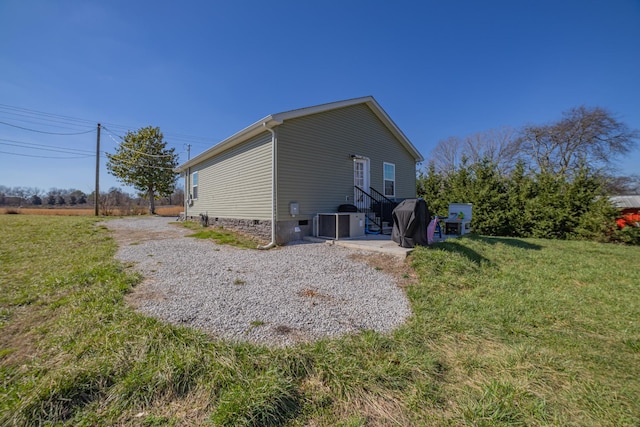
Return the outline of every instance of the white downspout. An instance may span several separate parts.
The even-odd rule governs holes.
[[[271,223],[272,231],[271,242],[266,245],[256,247],[259,249],[270,249],[276,246],[276,208],[277,204],[276,187],[276,151],[277,137],[275,131],[267,126],[266,122],[262,125],[272,134],[272,157],[271,161],[272,167],[272,193],[271,197],[272,203],[272,212]]]
[[[186,172],[185,181],[185,187],[183,199],[184,207],[184,220],[186,221],[188,218],[188,208],[190,192],[190,167],[188,167]]]

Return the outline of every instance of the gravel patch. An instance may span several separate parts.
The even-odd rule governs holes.
[[[393,277],[349,256],[354,250],[328,244],[299,242],[267,251],[247,250],[216,244],[212,241],[183,237],[191,231],[170,223],[174,218],[144,218],[111,219],[105,223],[120,244],[116,258],[130,264],[145,277],[144,282],[135,288],[130,300],[141,312],[172,323],[198,328],[221,338],[279,346],[285,346],[329,336],[334,337],[366,330],[388,332],[405,322],[411,313],[407,298]]]

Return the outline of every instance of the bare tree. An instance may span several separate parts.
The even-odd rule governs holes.
[[[514,168],[517,151],[515,144],[517,137],[517,133],[512,127],[502,127],[500,128],[492,129],[474,134],[465,138],[465,152],[472,163],[477,163],[481,161],[486,160],[498,166],[498,169],[504,173]]]
[[[563,115],[562,119],[556,123],[540,126],[530,125],[523,128],[517,142],[517,148],[524,159],[536,170],[557,175],[569,175],[582,166],[586,165],[594,170],[607,171],[612,170],[614,158],[627,153],[635,146],[635,141],[639,136],[638,131],[629,129],[625,124],[616,120],[611,113],[600,107],[590,108],[582,106],[568,110]]]
[[[500,171],[507,172],[514,166],[517,152],[515,144],[517,137],[517,132],[509,126],[485,131],[462,137],[453,136],[439,142],[431,153],[429,160],[433,162],[437,172],[449,173],[455,170],[465,158],[469,163],[475,163],[486,160],[497,165]]]
[[[640,194],[640,175],[633,175],[629,176],[617,176],[609,177],[606,183],[606,188],[608,192],[614,195],[631,195]]]
[[[112,192],[107,193],[101,192],[99,195],[98,199],[100,214],[104,216],[109,216],[113,214],[116,207],[115,198]]]
[[[21,207],[23,203],[27,197],[29,197],[30,193],[31,193],[29,188],[25,187],[14,187],[13,190],[14,195],[19,199],[19,204]]]
[[[444,140],[441,140],[431,152],[428,163],[433,164],[436,172],[443,173],[453,173],[461,160],[461,149],[463,142],[461,138],[454,136],[452,136]]]

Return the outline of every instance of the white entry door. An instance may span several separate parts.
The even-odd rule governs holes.
[[[369,192],[369,159],[358,158],[354,160],[354,186],[361,188],[364,192]],[[354,188],[354,205],[361,209],[367,209],[370,207],[365,205],[367,202],[363,196],[360,192]]]

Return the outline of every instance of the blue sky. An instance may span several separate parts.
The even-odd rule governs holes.
[[[95,179],[95,131],[79,135],[53,135],[40,132],[73,133],[93,130],[97,122],[106,123],[100,147],[112,153],[119,135],[149,125],[158,126],[185,161],[187,143],[193,156],[268,114],[372,94],[426,158],[440,140],[505,126],[546,123],[559,119],[564,110],[581,105],[605,107],[632,128],[640,129],[640,0],[376,1],[186,1],[1,0],[0,5],[0,123],[0,137],[0,185],[13,186],[75,188],[91,193]],[[640,148],[620,163],[621,174],[640,174]],[[122,186],[107,173],[102,155],[101,189]]]

